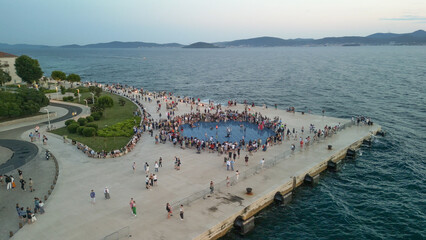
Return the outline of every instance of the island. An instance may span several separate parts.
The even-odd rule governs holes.
[[[220,48],[220,47],[209,43],[203,42],[198,42],[182,47],[185,48]]]

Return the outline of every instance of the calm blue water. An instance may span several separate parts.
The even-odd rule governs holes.
[[[353,162],[346,163],[343,170],[337,173],[328,173],[323,176],[318,186],[314,188],[301,188],[297,191],[295,199],[288,207],[272,207],[260,214],[256,220],[256,230],[244,239],[426,239],[426,217],[426,153],[426,47],[416,46],[386,47],[257,48],[251,49],[66,49],[6,50],[14,54],[26,54],[39,60],[44,71],[48,74],[53,70],[78,73],[87,81],[129,84],[155,91],[164,90],[172,91],[180,95],[188,95],[223,102],[233,98],[239,101],[248,99],[260,104],[267,103],[271,105],[278,102],[280,108],[295,106],[297,110],[318,113],[325,108],[327,116],[348,117],[358,114],[370,116],[389,134],[384,138],[378,138],[371,149],[364,149],[362,155]],[[237,235],[230,234],[223,239],[239,239]]]
[[[214,122],[204,122],[196,123],[196,127],[193,128],[189,126],[189,124],[182,125],[182,128],[185,130],[180,134],[187,137],[196,137],[200,139],[208,141],[212,136],[215,141],[218,141],[222,143],[226,141],[234,143],[235,142],[239,143],[243,136],[247,144],[250,140],[255,141],[261,139],[264,144],[267,138],[274,135],[274,131],[267,128],[262,129],[264,130],[259,130],[257,125],[245,122],[227,121],[226,123],[222,121],[223,122],[218,123]],[[227,137],[227,130],[229,127],[231,131],[229,137]],[[241,127],[242,124],[245,127]],[[218,127],[216,130],[216,125]]]

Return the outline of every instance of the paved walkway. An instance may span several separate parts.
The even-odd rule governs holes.
[[[227,188],[222,187],[220,192],[211,197],[198,200],[185,207],[185,221],[179,221],[178,209],[174,209],[175,215],[170,219],[166,219],[166,202],[175,203],[197,192],[208,189],[210,180],[217,183],[234,174],[223,166],[223,156],[206,152],[197,155],[195,150],[175,148],[169,143],[156,145],[153,138],[145,134],[132,152],[122,158],[96,159],[88,158],[70,144],[64,144],[61,138],[50,134],[48,147],[59,159],[60,173],[56,187],[46,206],[46,214],[40,216],[35,224],[26,226],[18,232],[13,239],[86,239],[100,239],[113,232],[127,226],[134,239],[192,239],[231,215],[237,210],[250,204],[264,193],[289,180],[291,176],[311,168],[312,166],[367,134],[371,129],[367,127],[351,127],[330,138],[303,150],[297,149],[295,153],[284,159],[277,165],[245,179],[241,178],[237,185]],[[269,117],[280,116],[288,127],[299,129],[302,125],[308,130],[310,122],[321,128],[326,125],[335,125],[345,120],[297,113],[288,113],[281,110],[256,108],[252,111],[260,111]],[[259,164],[259,160],[264,157],[266,161],[287,154],[293,141],[286,141],[282,144],[269,148],[267,152],[258,152],[250,156],[249,167],[244,166],[242,158],[236,161],[236,168],[243,172]],[[163,159],[163,165],[158,174],[158,185],[151,190],[145,190],[145,174],[143,170],[143,163],[148,162],[153,170],[154,161],[158,160],[161,155]],[[138,216],[134,217],[130,214],[129,203],[131,196],[137,202]],[[155,103],[145,104],[145,108],[157,119]],[[91,189],[95,190],[97,196],[95,206],[89,203],[89,193]],[[181,171],[174,170],[174,155],[182,159]],[[180,104],[176,115],[191,111],[189,105]],[[111,200],[103,199],[103,187],[109,187],[111,194]],[[251,198],[244,195],[246,186],[252,187],[255,193]],[[132,173],[131,167],[134,160],[137,164],[136,174]],[[238,202],[230,200],[229,196],[237,196],[241,198]],[[325,150],[328,143],[333,145],[333,151]],[[233,107],[242,110],[243,106]],[[166,116],[163,108],[162,115]]]
[[[30,144],[28,136],[30,130],[32,132],[35,126],[39,124],[41,136],[46,133],[47,121],[44,119],[36,121],[24,121],[14,124],[3,125],[0,129],[0,144],[8,148],[1,149],[0,154],[9,156],[0,164],[2,173],[15,176],[16,189],[12,191],[7,191],[5,185],[0,187],[0,216],[0,239],[9,239],[9,231],[15,232],[19,230],[18,226],[19,220],[15,208],[16,203],[25,208],[28,206],[34,209],[34,197],[38,197],[42,200],[49,190],[55,175],[55,166],[52,160],[46,162],[45,155],[45,150],[40,139]],[[62,125],[64,121],[72,116],[71,112],[83,113],[87,113],[90,109],[73,104],[65,105],[52,101],[50,105],[46,107],[51,112],[56,112],[57,114],[55,118],[51,120],[52,125],[60,121]],[[16,168],[22,169],[24,179],[27,182],[26,187],[28,188],[29,177],[33,179],[35,192],[21,191],[18,175]]]

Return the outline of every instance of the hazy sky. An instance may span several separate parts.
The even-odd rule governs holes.
[[[364,36],[378,32],[406,33],[421,29],[426,30],[426,0],[257,0],[107,0],[0,0],[0,43],[21,43],[55,45],[60,45],[76,43],[83,44],[114,41],[138,41],[164,43],[175,42],[186,44],[198,41],[217,42],[263,36],[271,36],[283,38],[320,38],[330,36]]]

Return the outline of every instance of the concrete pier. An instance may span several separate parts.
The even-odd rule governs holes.
[[[355,150],[367,139],[380,130],[380,126],[350,126],[350,120],[327,117],[254,107],[251,112],[259,112],[271,118],[280,117],[289,129],[305,127],[304,137],[308,136],[309,124],[314,124],[318,129],[328,125],[334,126],[340,123],[347,127],[333,136],[302,148],[298,145],[298,140],[285,140],[282,144],[271,147],[265,152],[259,151],[249,156],[249,166],[245,166],[244,157],[248,152],[242,151],[241,158],[236,160],[235,169],[241,173],[237,182],[235,172],[227,171],[223,164],[223,155],[206,151],[197,154],[195,149],[181,149],[168,142],[164,144],[155,144],[154,138],[145,133],[132,152],[120,158],[100,159],[88,158],[69,143],[63,143],[62,138],[49,133],[49,143],[46,147],[57,157],[60,175],[45,207],[46,213],[38,217],[37,223],[26,225],[14,235],[12,239],[58,239],[58,235],[62,239],[112,239],[107,236],[132,235],[132,239],[217,239],[231,229],[239,218],[243,233],[252,229],[255,222],[253,216],[273,202],[277,193],[281,194],[284,204],[288,204],[292,198],[292,191],[304,182],[305,176],[309,175],[316,181],[318,174],[327,169],[329,162],[337,163],[345,157],[349,149]],[[158,185],[149,190],[145,190],[145,174],[142,166],[146,162],[153,166],[160,156],[163,160],[163,166],[158,173]],[[181,115],[192,111],[189,104],[180,103],[175,114]],[[157,119],[155,98],[152,103],[144,102],[145,108]],[[129,207],[130,198],[136,200],[138,211],[137,218],[131,215]],[[181,170],[177,171],[173,167],[174,156],[178,156],[182,161]],[[167,220],[166,203],[171,203],[175,215]],[[104,186],[110,188],[111,200],[102,199]],[[89,202],[89,193],[92,188],[96,193],[96,205]],[[184,204],[184,221],[179,220],[179,205]],[[210,180],[215,182],[215,190],[213,194],[208,193]],[[245,108],[241,104],[230,108],[241,111]],[[225,179],[228,175],[231,179],[231,186],[227,187]],[[133,161],[137,163],[136,174],[132,170]],[[298,147],[293,153],[290,149],[292,143]],[[246,194],[246,188],[252,188],[252,195]],[[264,168],[259,164],[261,158],[265,159]],[[166,117],[166,111],[163,106],[160,113]],[[22,132],[22,139],[26,139],[28,132]]]

